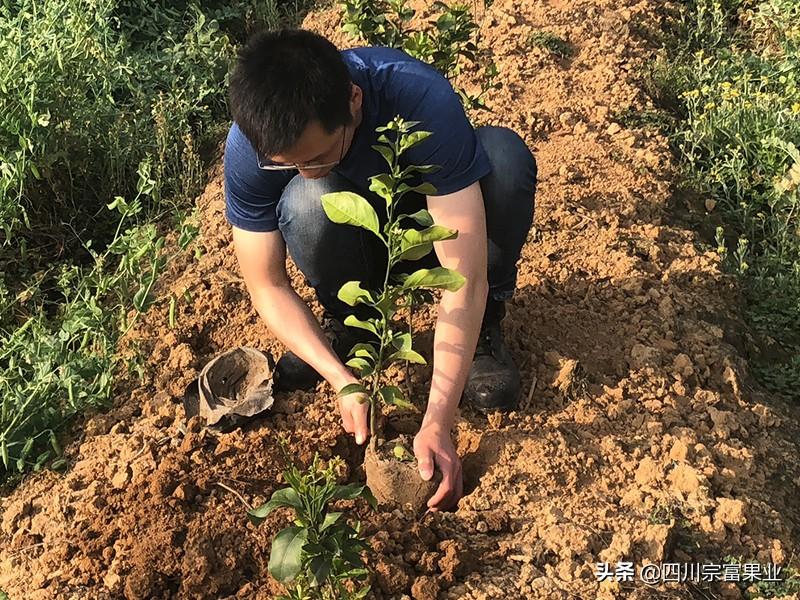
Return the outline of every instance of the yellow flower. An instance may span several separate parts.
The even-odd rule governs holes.
[[[704,109],[705,110],[707,111],[712,110],[715,108],[716,108],[716,104],[714,102],[710,102],[705,104]]]
[[[731,88],[732,86],[732,84],[730,82],[726,81],[719,84],[720,87],[726,90]]]
[[[792,114],[800,114],[800,102],[797,102],[792,105],[791,110]]]

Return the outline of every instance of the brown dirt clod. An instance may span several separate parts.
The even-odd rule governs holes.
[[[366,450],[364,462],[367,484],[380,504],[398,506],[416,515],[423,511],[428,500],[436,490],[441,480],[441,475],[437,470],[432,480],[424,481],[420,476],[416,460],[399,460],[394,454],[394,448],[399,445],[406,449],[410,447],[408,436],[402,435],[397,438],[381,443],[374,452],[371,446]]]

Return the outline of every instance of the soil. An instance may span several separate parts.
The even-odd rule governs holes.
[[[703,204],[687,204],[672,191],[677,178],[665,137],[651,129],[632,129],[614,117],[626,109],[649,107],[636,75],[653,50],[646,37],[664,3],[653,0],[496,0],[478,14],[483,45],[492,48],[504,87],[487,99],[492,111],[477,114],[479,122],[513,127],[535,152],[539,167],[536,224],[519,265],[519,287],[504,322],[508,343],[522,371],[523,397],[519,412],[487,418],[462,410],[453,437],[463,461],[466,490],[457,510],[416,517],[404,511],[371,512],[363,502],[350,503],[371,538],[374,598],[533,599],[742,597],[736,586],[596,581],[596,562],[721,562],[725,556],[788,565],[798,549],[800,514],[797,408],[762,393],[749,379],[746,360],[751,339],[737,312],[737,290],[712,248],[675,216],[684,211],[705,215]],[[127,342],[146,356],[144,378],[118,390],[112,410],[81,422],[65,451],[71,465],[64,474],[47,471],[32,475],[0,501],[0,586],[12,599],[187,598],[271,598],[281,590],[266,570],[272,536],[288,522],[285,511],[276,511],[258,528],[246,521],[244,502],[257,505],[282,485],[279,437],[286,438],[296,461],[306,465],[315,453],[344,456],[353,469],[342,477],[359,481],[362,452],[344,433],[335,409],[335,393],[323,384],[310,393],[277,394],[271,412],[241,430],[212,435],[195,420],[183,431],[182,393],[212,356],[243,344],[279,355],[283,350],[255,314],[239,275],[224,214],[220,165],[198,201],[203,256],[178,260],[160,291],[165,300],[144,318]],[[574,53],[561,59],[526,43],[530,33],[542,29],[566,39]],[[334,9],[310,13],[305,24],[343,43]],[[182,298],[187,290],[192,302],[179,301],[175,328],[168,327],[168,291]],[[429,356],[433,313],[420,310],[419,323]],[[424,391],[431,367],[416,368],[413,387]],[[291,273],[304,298],[320,311],[294,267]],[[476,87],[478,74],[466,71],[458,83]]]
[[[364,468],[367,484],[374,495],[380,506],[396,506],[413,515],[420,515],[425,509],[428,500],[433,495],[441,481],[441,474],[436,471],[436,476],[427,481],[423,480],[419,474],[418,465],[410,451],[413,445],[413,437],[403,435],[380,444],[373,450],[370,445],[365,452]],[[396,447],[402,447],[410,460],[399,460],[394,453]]]

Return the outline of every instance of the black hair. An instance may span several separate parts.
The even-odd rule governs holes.
[[[351,76],[337,48],[325,38],[311,31],[286,29],[275,32],[264,32],[254,35],[239,53],[238,62],[230,80],[230,108],[234,120],[254,147],[262,156],[270,157],[290,149],[311,121],[317,119],[329,133],[352,120],[349,105],[351,85]]]

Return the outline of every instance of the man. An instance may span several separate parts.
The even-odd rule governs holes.
[[[351,309],[336,298],[339,287],[349,280],[370,281],[385,268],[385,248],[361,228],[331,223],[321,207],[321,194],[345,190],[355,191],[372,202],[383,202],[369,191],[369,177],[387,170],[381,156],[371,148],[378,138],[375,129],[399,115],[434,135],[404,154],[405,164],[441,166],[422,178],[437,188],[435,195],[417,197],[420,208],[427,206],[437,224],[459,231],[457,239],[436,243],[432,262],[461,272],[467,283],[457,292],[443,292],[435,328],[432,379],[425,415],[413,445],[422,478],[431,479],[435,465],[443,473],[442,483],[428,504],[433,509],[452,507],[462,495],[461,465],[450,436],[455,412],[461,397],[481,412],[515,409],[520,377],[503,343],[499,325],[516,284],[516,264],[532,222],[537,165],[523,141],[509,129],[487,127],[474,130],[449,82],[431,67],[394,49],[362,48],[340,52],[323,37],[301,29],[259,34],[243,48],[230,83],[230,103],[234,121],[227,140],[224,160],[226,207],[239,265],[255,307],[275,336],[290,350],[277,364],[278,383],[284,387],[311,387],[322,377],[337,391],[358,380],[342,362],[351,346],[342,339],[348,335],[341,322]],[[333,348],[307,306],[292,288],[285,267],[287,249],[330,317],[326,328],[333,332]],[[360,445],[367,439],[367,405],[357,393],[338,400],[344,428]]]

